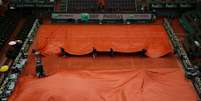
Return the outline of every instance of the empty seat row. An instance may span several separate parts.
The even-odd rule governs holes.
[[[183,14],[180,20],[181,23],[184,27],[187,33],[186,33],[185,37],[185,41],[184,45],[187,51],[189,56],[192,57],[199,57],[201,56],[200,52],[201,54],[201,45],[200,47],[201,41],[201,13],[198,11],[190,11],[192,12],[188,12],[184,14]]]
[[[2,48],[7,40],[8,40],[10,36],[14,31],[16,27],[17,23],[19,20],[19,15],[13,12],[8,12],[10,11],[6,12],[5,16],[1,17],[0,18],[0,48]]]
[[[137,8],[136,6],[135,8],[136,4],[135,0],[107,0],[106,3],[106,9],[109,11],[113,12],[118,11],[119,12],[132,11],[136,11],[136,7]]]
[[[50,0],[11,0],[11,3],[43,3],[50,2]]]
[[[101,0],[103,1],[99,0],[61,0],[60,5],[60,12],[77,13],[85,12],[86,13],[103,12],[116,12],[116,13],[132,11],[136,11],[136,4],[135,0]]]
[[[33,16],[29,16],[23,26],[20,31],[16,36],[18,40],[20,40],[24,41],[27,37],[28,34],[31,29],[36,18]]]
[[[35,17],[31,16],[28,18],[27,19],[23,25],[20,31],[18,31],[20,32],[16,34],[16,39],[14,40],[21,40],[23,42],[26,40],[27,36],[29,33],[32,27],[35,20]],[[12,47],[9,48],[7,53],[6,54],[7,57],[11,59],[15,59],[19,53],[21,49],[22,45],[21,43],[18,47],[17,45],[17,48],[13,49]]]
[[[67,4],[66,2],[67,6],[67,12],[71,13],[72,12],[88,12],[89,13],[90,12],[99,11],[98,6],[98,4],[96,0],[67,0]]]

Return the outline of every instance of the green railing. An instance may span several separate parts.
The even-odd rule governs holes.
[[[193,33],[196,31],[191,27],[190,23],[186,20],[185,16],[183,15],[179,20],[182,25],[187,32],[192,34]]]

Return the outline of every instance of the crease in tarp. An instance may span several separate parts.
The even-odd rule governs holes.
[[[62,58],[55,54],[59,52],[59,47],[64,47],[66,51],[72,54],[79,55],[87,54],[92,51],[92,47],[95,47],[99,51],[109,51],[112,47],[114,51],[123,52],[133,52],[140,51],[143,49],[147,50],[147,56],[154,57],[159,57],[165,55],[171,51],[166,33],[163,28],[159,25],[104,25],[100,27],[99,25],[42,25],[39,30],[36,40],[32,48],[38,48],[42,53],[47,55],[43,58],[44,68],[49,77],[38,79],[35,76],[35,62],[33,54],[32,56],[30,50],[28,62],[20,77],[15,90],[9,99],[9,101],[196,101],[197,97],[192,85],[189,81],[185,79],[184,74],[180,69],[181,68],[173,54],[169,54],[161,58],[150,58],[134,55],[130,56],[126,55],[112,57],[104,56],[100,56],[94,60],[90,57],[74,57]]]
[[[49,55],[43,58],[44,67],[49,76],[45,78],[40,79],[34,78],[35,66],[34,56],[30,55],[29,59],[24,71],[21,76],[18,82],[17,87],[13,94],[9,99],[9,101],[195,101],[197,98],[196,94],[190,82],[186,80],[174,56],[170,55],[163,58],[145,58],[137,56],[132,57],[122,56],[117,56],[113,58],[101,56],[95,60],[89,57],[75,57],[63,58],[56,55]]]
[[[17,88],[13,95],[10,97],[9,101],[62,101],[127,101],[188,101],[195,101],[197,97],[194,90],[189,81],[186,80],[176,61],[176,57],[171,56],[167,56],[164,58],[155,58],[157,59],[134,57],[118,57],[114,58],[104,57],[100,57],[94,60],[89,57],[79,58],[70,58],[64,59],[55,55],[56,56],[48,56],[44,57],[44,61],[45,69],[49,73],[54,72],[45,78],[39,79],[34,78],[34,58],[31,56],[25,69],[18,83]],[[111,67],[107,70],[102,66],[109,66],[110,63]],[[78,64],[79,63],[83,68],[77,68]],[[85,67],[87,68],[91,67],[91,70],[84,69]],[[128,64],[129,60],[133,63]],[[129,67],[127,69],[126,63]],[[87,65],[84,63],[89,62]],[[128,62],[124,63],[124,60]],[[60,68],[60,71],[56,70]],[[120,65],[121,69],[118,67]]]
[[[160,57],[165,55],[171,52],[171,49],[170,44],[168,40],[167,34],[161,25],[126,25],[122,26],[114,25],[89,25],[85,26],[79,25],[43,25],[39,29],[37,40],[36,48],[40,50],[45,54],[59,53],[61,47],[64,48],[67,53],[74,55],[83,55],[88,54],[92,52],[94,47],[98,52],[109,52],[111,48],[115,51],[124,53],[137,52],[144,50],[146,50],[146,55],[150,57]]]
[[[179,68],[165,69],[162,74],[166,71],[169,72],[165,75],[157,75],[160,74],[160,70],[158,70],[158,73],[148,72],[153,70],[148,68],[144,69],[137,68],[139,69],[116,70],[112,70],[88,71],[84,70],[59,72],[53,75],[43,79],[38,79],[32,80],[23,84],[23,89],[21,93],[16,97],[14,101],[48,101],[52,98],[52,101],[107,101],[162,101],[160,100],[167,101],[195,101],[196,99],[192,89],[188,86],[188,82],[186,82],[183,76],[179,72]],[[22,77],[21,80],[25,80],[27,79]],[[163,83],[160,82],[162,79]],[[9,101],[13,101],[12,99]]]

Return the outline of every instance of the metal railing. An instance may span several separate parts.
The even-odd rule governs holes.
[[[166,19],[164,19],[164,23],[163,24],[165,28],[168,33],[168,35],[172,44],[172,45],[174,49],[174,53],[175,51],[178,56],[183,66],[182,66],[184,70],[185,74],[186,77],[192,81],[193,85],[199,96],[201,99],[201,74],[199,70],[193,65],[191,63],[190,59],[188,57],[186,52],[183,47],[180,43],[180,42],[171,26],[168,20]]]
[[[19,75],[20,75],[18,71],[18,73],[13,73],[12,70],[16,69],[20,70],[21,71],[23,70],[24,66],[25,66],[28,59],[28,52],[31,45],[38,29],[39,27],[39,21],[40,20],[36,19],[28,35],[27,36],[26,40],[25,40],[21,49],[21,50],[16,58],[13,63],[13,64],[10,69],[11,69],[11,70],[7,75],[4,80],[1,86],[0,87],[0,101],[7,101],[7,97],[10,96],[14,89]]]
[[[191,71],[193,67],[187,55],[187,54],[184,49],[180,43],[180,42],[173,30],[168,20],[166,19],[164,19],[164,26],[167,32],[168,32],[168,36],[169,36],[171,42],[174,49],[174,50],[180,58],[180,59],[184,66],[183,65],[186,74],[188,74],[186,75],[190,74],[189,72]]]

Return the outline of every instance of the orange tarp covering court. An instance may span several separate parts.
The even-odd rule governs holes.
[[[34,61],[34,57],[31,56],[23,74],[18,83],[17,88],[13,95],[11,97],[9,101],[196,101],[197,96],[190,81],[186,80],[182,72],[181,68],[177,62],[176,57],[169,55],[164,58],[155,58],[157,59],[135,56],[116,56],[112,58],[107,56],[100,56],[93,60],[91,57],[70,57],[65,59],[56,55],[52,55],[50,56],[44,57],[44,63],[45,69],[49,76],[45,78],[40,79],[34,78],[34,72],[35,68]]]
[[[39,79],[35,77],[35,62],[33,54],[30,53],[28,62],[19,80],[16,88],[9,100],[10,101],[196,101],[197,97],[190,80],[185,79],[183,71],[181,70],[181,66],[174,55],[170,52],[171,50],[168,38],[166,33],[161,25],[119,25],[119,27],[115,25],[47,25],[42,25],[39,30],[34,44],[31,48],[39,48],[44,55],[43,60],[44,68],[48,76],[44,78]],[[108,55],[98,55],[94,60],[90,55],[82,56],[72,56],[65,58],[58,56],[59,47],[64,47],[67,52],[76,55],[89,54],[94,46],[99,51],[108,51],[112,47],[115,51],[122,52],[117,54],[113,57],[109,57]],[[147,51],[146,55],[150,57],[142,56],[134,52],[140,51],[145,48]],[[151,57],[158,57],[159,58],[149,58]]]
[[[50,53],[58,53],[60,47],[63,47],[68,53],[76,55],[81,55],[91,53],[93,48],[96,48],[98,52],[99,51],[108,51],[112,48],[114,51],[121,52],[135,52],[140,51],[144,49],[147,50],[146,55],[152,57],[159,57],[165,55],[171,51],[170,45],[168,39],[168,37],[163,27],[164,26],[158,25],[42,25],[39,30],[39,34],[37,39],[38,45],[37,43],[38,49],[40,49],[45,53],[49,54]]]

